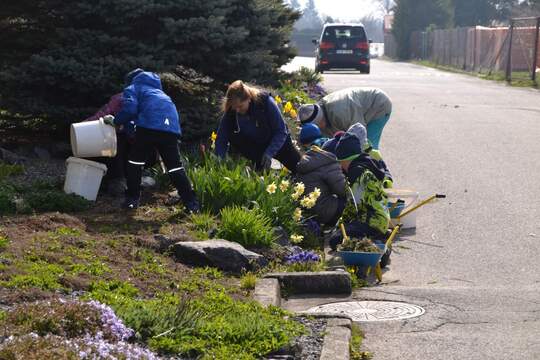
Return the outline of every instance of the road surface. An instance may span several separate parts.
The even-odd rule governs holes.
[[[360,324],[366,333],[365,349],[373,352],[376,360],[406,359],[540,359],[540,92],[532,89],[515,88],[465,75],[449,73],[407,63],[373,60],[371,75],[361,75],[356,72],[324,72],[324,85],[330,91],[352,86],[370,86],[382,88],[392,98],[394,106],[392,116],[383,133],[381,147],[382,153],[395,179],[395,187],[418,190],[423,198],[435,193],[444,193],[448,197],[418,211],[416,232],[404,233],[395,245],[391,264],[383,279],[384,285],[358,290],[354,298],[403,301],[423,306],[426,310],[425,315],[411,320]],[[298,58],[290,66],[313,65],[314,59]]]

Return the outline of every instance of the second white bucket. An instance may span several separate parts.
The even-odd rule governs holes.
[[[101,184],[102,179],[108,168],[103,164],[83,159],[73,157],[69,157],[66,161],[67,169],[64,187],[64,192],[68,194],[73,193],[81,196],[90,201],[95,201]]]
[[[71,137],[71,144],[73,155],[76,157],[112,157],[116,156],[117,150],[117,141],[115,127],[105,124],[102,119],[97,120],[77,123],[72,124],[70,133]]]
[[[396,189],[385,189],[386,193],[388,197],[389,202],[394,203],[399,199],[405,201],[405,206],[401,213],[403,213],[414,206],[418,202],[419,194],[418,192],[412,190]],[[414,211],[401,218],[402,227],[403,229],[416,228],[416,211]],[[397,219],[392,219],[392,224],[397,225]]]

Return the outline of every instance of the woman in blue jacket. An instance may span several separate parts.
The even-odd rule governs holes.
[[[216,154],[221,157],[225,156],[230,145],[238,152],[255,163],[258,169],[269,169],[273,158],[277,159],[287,168],[294,173],[301,156],[293,144],[289,132],[277,105],[270,95],[252,86],[245,84],[238,79],[229,86],[224,99],[222,109],[224,114],[219,125],[216,142]]]
[[[191,185],[181,161],[178,146],[178,140],[181,134],[180,119],[175,105],[167,94],[163,93],[160,77],[156,74],[138,69],[131,72],[128,76],[131,80],[129,85],[124,89],[122,99],[122,107],[114,121],[114,125],[120,125],[133,121],[135,125],[135,141],[131,148],[128,158],[127,175],[127,187],[125,207],[129,209],[138,208],[140,196],[140,184],[142,172],[147,156],[155,147],[158,151],[164,162],[171,180],[188,211],[199,212],[199,205]]]

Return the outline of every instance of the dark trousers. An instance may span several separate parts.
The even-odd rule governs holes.
[[[342,214],[346,206],[347,199],[346,198],[338,197],[338,205],[336,211],[336,212],[329,221],[324,224],[324,225],[331,226],[335,226]]]
[[[285,142],[281,148],[274,157],[276,159],[282,163],[285,167],[293,173],[297,173],[296,172],[297,165],[301,158],[301,154],[300,153],[293,144],[290,136],[288,136]]]
[[[107,166],[107,171],[103,180],[105,183],[110,180],[117,179],[122,179],[126,178],[127,171],[128,157],[132,144],[135,140],[133,136],[129,136],[123,133],[116,133],[117,141],[117,153],[115,157],[110,158],[104,157],[90,159],[101,163]],[[147,154],[145,165],[145,168],[152,168],[158,161],[157,151],[154,149]]]
[[[146,162],[149,153],[156,149],[164,162],[170,178],[184,204],[192,203],[195,199],[195,195],[180,158],[178,146],[178,136],[172,133],[141,128],[137,128],[135,138],[135,142],[131,147],[127,168],[127,196],[137,199],[140,195],[140,185],[142,170]]]

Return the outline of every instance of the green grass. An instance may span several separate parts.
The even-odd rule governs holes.
[[[431,61],[425,60],[416,60],[411,63],[423,66],[434,68],[441,70],[450,72],[475,76],[482,79],[501,82],[506,82],[506,76],[504,72],[494,72],[490,74],[479,73],[475,72],[469,72],[452,66],[444,65],[437,64]],[[513,71],[512,74],[512,79],[508,84],[515,87],[529,87],[538,88],[538,83],[531,80],[530,76],[530,72],[518,71]]]
[[[361,351],[362,342],[363,342],[364,335],[362,331],[358,325],[352,323],[351,329],[351,333],[350,354],[351,360],[370,360],[373,358],[373,354],[365,351]]]

